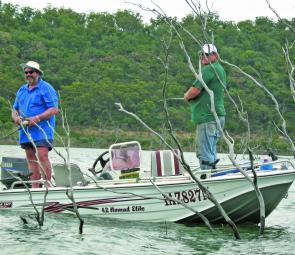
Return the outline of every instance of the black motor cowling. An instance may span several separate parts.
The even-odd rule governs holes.
[[[4,157],[2,157],[2,158],[1,169],[0,176],[0,180],[2,184],[6,186],[6,188],[10,188],[13,182],[18,181],[19,181],[18,177],[25,181],[29,180],[29,171],[27,161],[25,158]],[[22,185],[16,185],[15,189],[16,188],[18,187],[20,188],[24,186]]]

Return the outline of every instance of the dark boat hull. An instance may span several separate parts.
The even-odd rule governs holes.
[[[231,219],[236,223],[253,224],[260,222],[260,209],[258,199],[254,191],[250,191],[238,197],[229,200],[221,204],[223,208]],[[265,205],[265,216],[267,217],[278,205],[283,198],[286,197],[288,191],[292,183],[286,183],[282,184],[269,187],[261,188],[260,190],[264,199]],[[226,223],[225,219],[221,215],[215,206],[202,212],[202,214],[208,218],[211,223]],[[196,215],[193,215],[178,222],[183,223],[198,223],[202,222],[201,218]]]

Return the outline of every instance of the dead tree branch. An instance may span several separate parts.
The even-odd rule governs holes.
[[[165,193],[160,190],[160,189],[151,178],[149,180],[154,186],[163,196],[165,198],[162,198],[154,196],[145,196],[138,194],[137,194],[130,192],[119,192],[109,188],[106,188],[98,184],[98,182],[92,177],[86,174],[87,177],[91,178],[96,185],[96,187],[103,189],[103,190],[111,192],[115,194],[124,195],[129,195],[146,199],[155,199],[163,201],[167,200],[172,201],[178,204],[180,204],[187,209],[198,215],[203,221],[205,224],[210,230],[211,231],[213,231],[213,229],[209,221],[204,215],[200,213],[196,210],[186,204],[182,201],[169,196]]]
[[[225,134],[220,124],[220,122],[217,114],[215,110],[214,98],[214,94],[212,90],[211,91],[205,82],[204,82],[200,68],[200,63],[199,66],[199,73],[197,73],[192,63],[184,45],[181,41],[180,45],[184,52],[187,58],[188,64],[190,69],[194,75],[196,79],[198,79],[202,84],[208,94],[209,94],[211,103],[211,111],[214,117],[222,137],[226,143],[229,149],[229,158],[234,166],[238,168],[240,171],[245,177],[252,185],[258,198],[260,206],[260,231],[261,235],[264,231],[265,213],[265,206],[263,197],[257,185],[255,185],[250,177],[246,172],[238,163],[235,159],[234,152],[234,143],[231,143],[230,141]]]
[[[275,9],[272,7],[269,0],[266,0],[266,4],[267,3],[269,8],[276,16],[278,20],[284,24],[294,33],[295,33],[295,30],[292,26],[282,19]]]
[[[285,120],[280,110],[280,108],[278,102],[274,96],[265,86],[260,83],[253,77],[249,74],[244,71],[239,67],[235,65],[224,60],[221,60],[221,62],[232,67],[236,69],[241,73],[251,80],[259,87],[265,91],[270,97],[271,99],[274,103],[275,104],[275,108],[281,120],[281,129],[284,135],[284,136],[289,143],[291,147],[294,157],[295,155],[295,147],[293,141],[289,135],[288,134],[286,127],[287,125]]]
[[[65,161],[66,168],[68,169],[69,173],[69,179],[70,187],[66,192],[67,197],[71,200],[73,205],[74,211],[79,221],[79,234],[82,234],[83,232],[84,221],[82,217],[79,212],[76,201],[74,195],[73,183],[72,178],[72,173],[70,157],[70,141],[71,143],[70,136],[70,128],[67,120],[66,113],[65,114],[61,108],[62,126],[64,131],[65,131],[67,139],[67,143],[63,142],[65,151],[66,151],[66,157],[62,157],[63,159],[67,159]]]
[[[181,153],[181,157],[175,153],[173,147],[171,147],[161,135],[152,129],[142,120],[135,114],[124,109],[121,103],[115,103],[119,108],[118,110],[127,114],[131,116],[137,120],[146,128],[151,132],[157,136],[174,154],[178,159],[181,163],[186,171],[190,174],[191,178],[196,182],[199,187],[204,193],[209,200],[217,207],[221,214],[229,225],[230,225],[233,230],[236,239],[240,239],[240,235],[238,230],[235,224],[234,223],[228,216],[222,207],[219,203],[215,198],[214,196],[202,183],[192,172],[189,165],[188,165],[184,159],[183,154],[184,153]]]
[[[295,102],[295,69],[293,64],[291,60],[290,61],[289,49],[291,49],[293,47],[294,43],[289,47],[288,41],[283,48],[283,52],[285,57],[285,61],[287,66],[289,79],[290,82],[289,83],[291,94],[294,101]]]

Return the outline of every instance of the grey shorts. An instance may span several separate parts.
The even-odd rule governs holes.
[[[34,142],[37,148],[38,147],[47,147],[50,152],[52,149],[52,145],[53,141],[51,140],[39,140],[41,141],[36,141]],[[30,148],[34,148],[33,144],[30,142],[26,142],[28,143],[24,143],[20,144],[21,148],[25,149]]]

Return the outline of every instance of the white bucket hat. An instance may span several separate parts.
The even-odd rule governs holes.
[[[204,44],[202,47],[202,52],[206,54],[217,53],[217,49],[215,45],[213,44]]]
[[[23,63],[20,65],[24,71],[25,68],[31,68],[36,70],[41,73],[42,76],[43,74],[43,72],[40,68],[40,67],[39,63],[38,63],[34,61],[28,61],[27,63]]]

